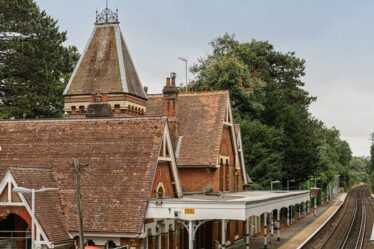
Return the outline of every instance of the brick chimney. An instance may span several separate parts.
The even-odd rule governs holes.
[[[168,117],[168,122],[173,145],[174,148],[176,148],[176,144],[179,138],[178,127],[177,112],[178,108],[178,93],[179,93],[178,89],[176,85],[176,74],[171,72],[170,77],[171,78],[166,78],[166,84],[163,89],[163,111],[164,115]]]
[[[170,73],[170,78],[166,78],[166,84],[163,89],[163,112],[165,116],[170,117],[174,117],[176,116],[178,100],[178,94],[179,92],[177,87],[176,86],[176,73]]]

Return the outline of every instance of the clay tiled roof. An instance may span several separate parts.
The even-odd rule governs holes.
[[[82,187],[82,204],[84,220],[84,231],[89,232],[131,233],[138,234],[142,232],[143,220],[145,213],[161,145],[163,132],[166,124],[166,118],[154,117],[148,118],[89,119],[76,120],[0,121],[0,128],[0,176],[3,176],[9,167],[51,168],[54,181],[50,178],[50,174],[40,178],[41,184],[48,180],[52,184],[56,184],[59,189],[59,195],[68,230],[73,232],[78,230],[77,222],[74,177],[72,168],[68,165],[68,161],[73,158],[78,159],[81,164],[88,164],[82,170],[81,179]],[[48,210],[49,219],[53,220],[56,215]],[[26,186],[37,180],[37,172],[31,183],[25,180]],[[49,225],[41,224],[50,230]],[[22,177],[20,176],[16,179],[21,182]]]
[[[179,135],[183,137],[180,144],[179,153],[177,160],[177,165],[200,166],[209,166],[216,165],[218,156],[226,109],[229,99],[229,91],[219,91],[217,92],[189,93],[179,94],[177,108],[178,129]],[[162,115],[163,110],[162,106],[163,104],[162,95],[148,95],[147,107],[147,115]]]
[[[118,24],[111,24],[109,25],[97,25],[86,49],[82,55],[70,80],[64,92],[64,95],[90,95],[96,93],[127,93],[145,99],[146,97],[133,63],[128,49]]]
[[[54,242],[65,241],[71,239],[68,235],[67,225],[65,219],[61,205],[60,199],[57,191],[51,191],[47,192],[36,193],[36,216],[40,223],[44,225],[43,227],[49,240]],[[57,186],[52,173],[52,169],[37,168],[12,168],[9,169],[18,185],[27,188],[39,189],[45,187],[56,188]],[[31,194],[25,194],[26,199],[31,207]],[[49,221],[53,220],[53,222]]]

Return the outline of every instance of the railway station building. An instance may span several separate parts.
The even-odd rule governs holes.
[[[61,119],[41,120],[0,121],[0,248],[30,249],[32,206],[31,194],[13,192],[15,186],[31,189],[56,188],[56,191],[35,193],[35,243],[39,249],[52,248],[70,249],[76,247],[79,230],[76,194],[76,176],[71,160],[79,162],[81,202],[85,243],[102,248],[154,249],[231,248],[241,243],[250,249],[250,236],[269,225],[279,235],[280,210],[286,208],[288,215],[291,207],[297,205],[300,211],[306,211],[305,205],[309,199],[309,191],[281,192],[259,192],[250,190],[251,180],[246,171],[240,129],[233,121],[229,92],[225,91],[194,93],[180,93],[176,84],[176,75],[172,74],[167,78],[161,94],[148,94],[143,88],[119,26],[118,14],[106,9],[97,15],[94,30],[64,92],[66,118]],[[265,247],[267,238],[264,231]]]

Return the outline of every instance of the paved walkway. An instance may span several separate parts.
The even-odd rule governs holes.
[[[309,237],[325,222],[327,218],[331,216],[334,212],[345,199],[345,194],[341,195],[328,205],[322,206],[317,209],[317,217],[314,217],[313,213],[313,209],[311,209],[311,214],[303,216],[300,220],[295,219],[293,224],[289,227],[284,226],[281,230],[281,238],[280,242],[276,241],[276,234],[272,237],[270,237],[270,242],[268,246],[269,249],[273,249],[277,248],[282,249],[291,249],[296,248]],[[258,236],[251,239],[250,246],[251,249],[260,249],[264,248],[263,241],[263,236]]]

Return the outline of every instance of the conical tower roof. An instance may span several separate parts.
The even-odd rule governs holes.
[[[146,96],[132,60],[124,38],[119,26],[118,15],[106,7],[100,14],[97,14],[95,27],[87,45],[74,71],[64,92],[64,96],[90,95],[98,93],[113,94],[118,94],[125,93],[146,100]]]

